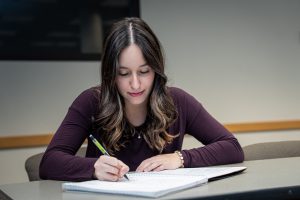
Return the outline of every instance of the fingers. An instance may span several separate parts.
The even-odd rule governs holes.
[[[107,156],[100,156],[100,157],[96,162],[94,165],[95,170],[94,175],[97,179],[101,180],[116,181],[120,180],[124,175],[125,174],[129,171],[129,167],[121,161],[113,157]]]
[[[108,181],[119,181],[120,179],[121,178],[117,175],[108,173],[103,173],[99,178],[97,177],[99,180]]]
[[[136,170],[138,172],[144,172],[153,171],[158,168],[159,169],[163,170],[164,168],[164,162],[162,162],[161,158],[158,156],[154,156],[154,157],[144,160],[138,167]]]
[[[163,168],[163,167],[160,162],[150,161],[149,160],[143,163],[138,167],[136,171],[141,172],[146,172],[153,171],[157,168],[159,167]]]
[[[162,165],[159,166],[152,171],[160,171],[165,170],[165,167]]]
[[[176,153],[172,153],[170,154],[163,154],[152,157],[145,160],[137,167],[136,171],[139,172],[158,171],[169,169],[176,169],[180,167],[181,165],[181,161],[177,154]]]
[[[119,177],[121,177],[122,178],[125,174],[129,172],[129,167],[121,161],[118,162],[120,162],[119,165],[120,169],[119,167]]]

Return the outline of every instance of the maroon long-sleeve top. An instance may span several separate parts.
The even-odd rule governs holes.
[[[87,148],[86,157],[82,157],[74,156],[83,143],[86,138],[92,133],[93,127],[93,119],[97,114],[99,102],[96,93],[92,87],[79,95],[71,105],[65,118],[55,134],[46,151],[40,164],[40,177],[43,179],[66,180],[71,181],[80,181],[93,179],[94,165],[101,153],[93,143],[89,139]],[[175,135],[179,133],[179,137],[175,138],[172,143],[167,145],[162,153],[172,153],[177,150],[181,150],[185,134],[191,135],[201,142],[204,146],[197,148],[185,150],[181,151],[184,159],[184,167],[196,167],[225,164],[242,162],[244,158],[242,149],[236,138],[207,112],[201,104],[193,97],[181,89],[170,87],[169,90],[177,108],[178,114],[178,118],[167,130],[170,134]],[[120,151],[115,153],[115,157],[121,160],[128,165],[131,171],[135,170],[142,161],[148,158],[158,154],[158,152],[150,149],[144,139],[136,137],[132,138],[129,144]]]

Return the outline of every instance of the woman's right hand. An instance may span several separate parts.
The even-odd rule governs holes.
[[[94,165],[95,170],[94,173],[94,177],[98,179],[99,180],[114,181],[118,181],[129,171],[129,167],[120,160],[117,159],[117,158],[104,155],[101,155]]]

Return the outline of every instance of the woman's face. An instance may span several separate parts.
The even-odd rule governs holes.
[[[117,87],[119,92],[124,99],[125,103],[125,106],[131,106],[146,105],[151,91],[152,87],[154,81],[155,73],[151,67],[147,63],[144,58],[140,48],[136,44],[132,44],[124,49],[121,53],[119,59],[119,67],[117,72],[116,81]]]

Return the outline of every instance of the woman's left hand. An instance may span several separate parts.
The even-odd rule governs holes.
[[[136,171],[139,172],[158,171],[169,169],[176,169],[180,167],[181,165],[181,160],[177,153],[172,153],[170,154],[163,154],[155,156],[152,157],[145,160],[137,167]]]

